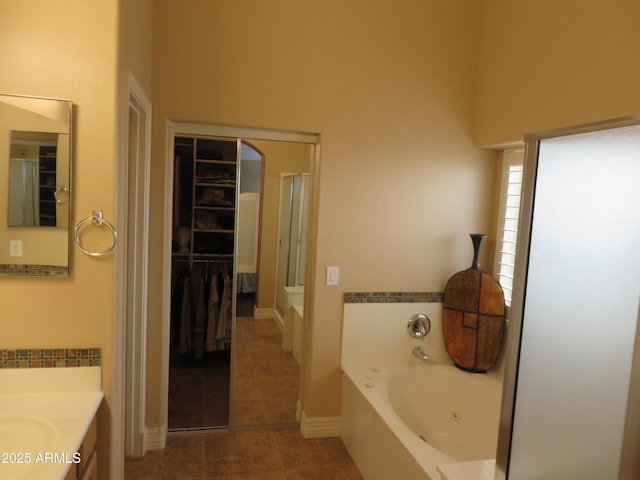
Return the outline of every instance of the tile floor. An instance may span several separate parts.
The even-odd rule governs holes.
[[[206,354],[204,360],[172,359],[169,380],[169,430],[232,426],[237,427],[271,425],[295,424],[299,379],[299,366],[292,353],[282,351],[282,336],[273,319],[256,319],[252,317],[237,317],[235,344],[233,351],[233,370],[230,388],[230,360],[228,352],[214,352]]]
[[[235,340],[230,421],[231,426],[248,426],[290,424],[296,424],[296,405],[298,396],[299,374],[299,366],[292,353],[282,351],[282,334],[272,319],[256,319],[252,317],[236,317],[236,336]]]
[[[304,439],[296,428],[254,429],[225,434],[209,433],[175,435],[168,437],[167,446],[164,450],[149,451],[143,458],[128,458],[125,463],[125,480],[306,480],[363,480],[360,474],[339,438]]]
[[[230,425],[230,432],[187,432],[170,434],[165,449],[147,452],[143,458],[127,458],[125,462],[125,480],[299,480],[362,480],[361,476],[339,438],[303,439],[295,418],[299,379],[299,367],[292,353],[282,351],[282,335],[272,319],[256,319],[252,317],[237,317],[231,395],[228,384],[229,362],[223,355],[192,365],[187,362],[177,365],[170,376],[169,423],[170,429]]]

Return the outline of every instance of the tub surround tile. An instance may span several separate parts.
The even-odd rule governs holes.
[[[344,303],[442,303],[443,292],[344,292]]]

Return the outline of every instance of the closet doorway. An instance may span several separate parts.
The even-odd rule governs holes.
[[[315,165],[317,148],[317,135],[182,123],[171,123],[169,137],[171,175],[168,182],[167,218],[172,218],[170,249],[168,253],[171,274],[170,307],[165,319],[165,338],[169,339],[167,351],[163,352],[167,375],[168,431],[225,430],[230,428],[295,423],[301,369],[299,362],[283,344],[283,326],[276,313],[276,285],[280,180],[282,173],[291,171],[292,156],[302,166],[301,172],[310,173]]]

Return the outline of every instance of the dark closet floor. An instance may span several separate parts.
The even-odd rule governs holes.
[[[225,351],[205,353],[203,360],[197,360],[172,354],[169,377],[169,385],[168,426],[169,430],[220,427],[226,427],[229,423],[229,400],[230,352]]]
[[[169,384],[168,426],[169,430],[183,430],[225,427],[229,426],[230,362],[231,352],[227,351],[205,352],[203,359],[194,359],[186,355],[180,355],[172,351],[170,361]],[[236,308],[237,316],[252,316],[255,303],[255,293],[238,294]]]

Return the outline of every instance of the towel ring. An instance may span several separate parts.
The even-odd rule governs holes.
[[[82,252],[89,256],[96,257],[101,257],[106,255],[114,249],[117,239],[117,233],[113,225],[103,218],[103,211],[92,211],[92,215],[82,220],[75,226],[74,233],[76,243]],[[93,252],[85,248],[81,243],[79,236],[80,229],[89,222],[92,222],[92,225],[97,227],[106,226],[111,232],[113,238],[110,246],[105,250],[101,252]]]

